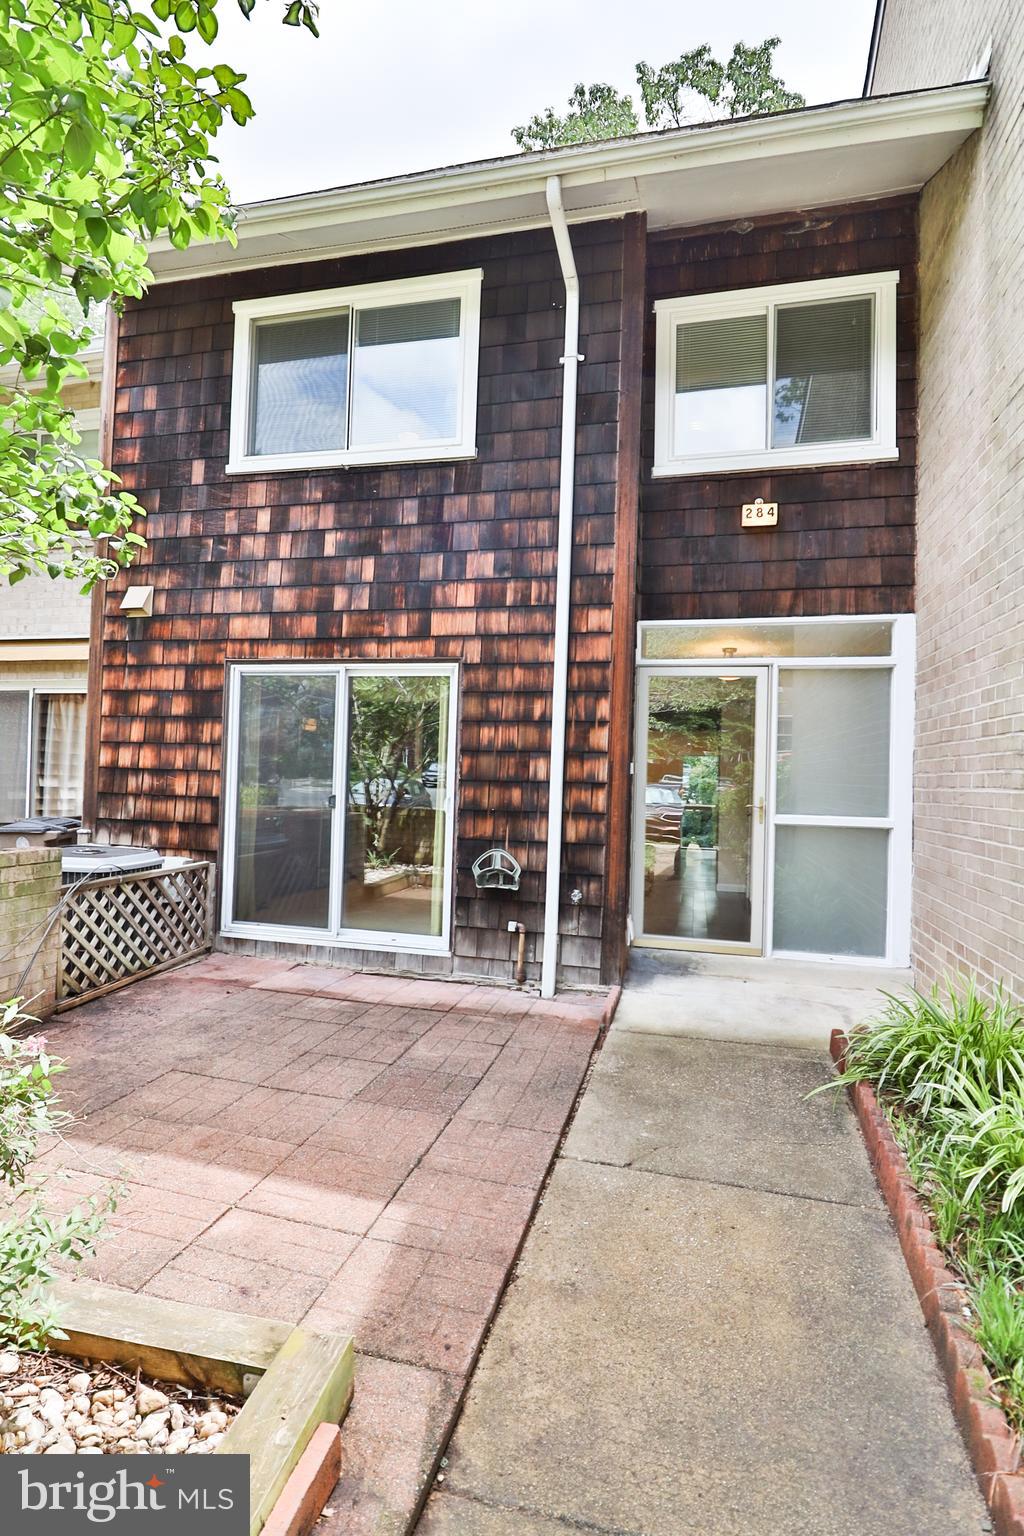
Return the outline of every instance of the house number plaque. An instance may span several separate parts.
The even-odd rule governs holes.
[[[772,526],[778,523],[778,502],[765,502],[763,498],[758,497],[751,503],[742,504],[741,526],[745,528],[752,528]]]

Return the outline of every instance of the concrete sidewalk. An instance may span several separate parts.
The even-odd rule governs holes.
[[[976,1536],[991,1528],[959,1438],[904,1263],[846,1101],[804,1096],[831,1074],[824,1051],[659,1034],[649,1015],[639,1030],[615,1025],[602,1052],[475,1376],[450,1451],[445,1481],[431,1497],[418,1536],[561,1536],[580,1531],[628,1536]]]

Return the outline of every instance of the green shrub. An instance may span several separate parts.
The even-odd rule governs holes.
[[[927,1117],[933,1106],[950,1104],[967,1080],[999,1089],[1011,1074],[1024,1079],[1024,1012],[998,986],[991,997],[984,996],[973,977],[947,981],[945,998],[936,986],[928,996],[913,990],[905,996],[888,995],[883,1015],[851,1036],[843,1081],[871,1080],[883,1094],[892,1094]]]
[[[70,1125],[72,1117],[56,1107],[53,1078],[64,1070],[63,1063],[49,1055],[43,1035],[13,1035],[10,1031],[31,1022],[21,1011],[19,999],[0,1005],[0,1181],[7,1215],[0,1225],[0,1344],[24,1348],[40,1348],[48,1337],[62,1337],[47,1289],[54,1276],[54,1261],[60,1256],[80,1259],[91,1251],[108,1214],[114,1207],[117,1193],[112,1189],[105,1198],[92,1197],[59,1217],[48,1213],[45,1196],[47,1179],[30,1171],[42,1141]]]
[[[1024,1424],[1024,1296],[1009,1285],[997,1271],[991,1269],[973,1289],[971,1299],[974,1318],[972,1330],[986,1358],[995,1381],[1003,1388],[1005,1407],[1014,1426],[1019,1430]]]
[[[995,1083],[962,1072],[952,1082],[950,1095],[935,1112],[936,1124],[946,1132],[939,1155],[957,1163],[960,1178],[966,1180],[963,1192],[966,1202],[978,1191],[986,1203],[995,1203],[1004,1214],[1013,1210],[1024,1189],[1024,1075],[1006,1063],[1006,1071],[1000,1069]]]
[[[975,1333],[999,1390],[1002,1403],[1015,1428],[1024,1428],[1024,1015],[1000,987],[987,997],[972,979],[958,978],[928,995],[889,996],[883,1014],[853,1033],[841,1082],[873,1081],[907,1160],[911,1176],[931,1208],[936,1234],[966,1283]]]

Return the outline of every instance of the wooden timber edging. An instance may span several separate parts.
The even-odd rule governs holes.
[[[997,1400],[993,1380],[984,1363],[980,1348],[965,1326],[963,1311],[967,1297],[965,1286],[946,1263],[928,1213],[910,1177],[907,1162],[871,1084],[859,1081],[846,1087],[864,1138],[875,1176],[893,1222],[945,1379],[950,1400],[979,1486],[990,1511],[996,1536],[1024,1536],[1024,1476],[1021,1472],[1021,1445]],[[840,1029],[831,1034],[830,1051],[842,1071],[848,1040]]]
[[[61,1279],[52,1288],[65,1338],[59,1348],[69,1354],[139,1369],[158,1379],[244,1397],[245,1403],[216,1451],[223,1454],[244,1454],[250,1458],[250,1536],[257,1536],[269,1522],[275,1536],[300,1536],[311,1529],[334,1485],[329,1475],[339,1456],[336,1436],[316,1434],[324,1426],[335,1429],[347,1412],[354,1388],[354,1344],[349,1336],[316,1333],[271,1320],[137,1295],[83,1279]]]

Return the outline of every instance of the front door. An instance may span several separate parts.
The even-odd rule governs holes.
[[[762,667],[736,667],[726,671],[692,667],[661,670],[642,668],[639,677],[639,717],[637,739],[634,915],[638,915],[636,942],[692,949],[763,953],[768,670]]]

